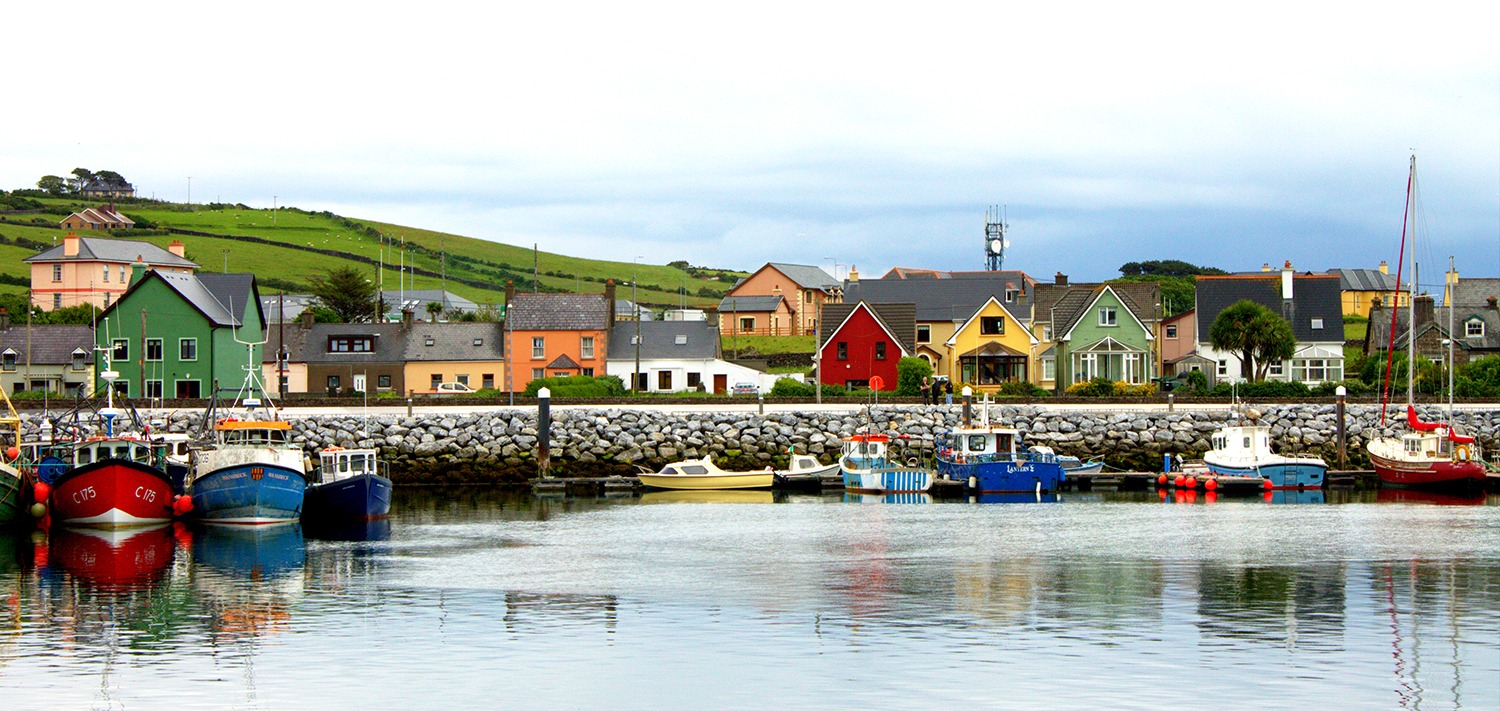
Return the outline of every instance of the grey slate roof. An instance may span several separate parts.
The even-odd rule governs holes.
[[[1221,276],[1201,276],[1196,279],[1197,330],[1199,342],[1208,342],[1210,326],[1224,309],[1240,300],[1249,299],[1288,319],[1297,342],[1343,342],[1343,329],[1340,278],[1335,275],[1304,273],[1293,276],[1293,298],[1290,304],[1282,304],[1280,271],[1247,275]],[[1315,330],[1311,325],[1312,319],[1322,319],[1323,329]]]
[[[332,323],[316,323],[303,335],[302,361],[319,364],[342,363],[403,363],[406,335],[399,323],[362,324]],[[329,338],[337,336],[354,336],[374,335],[374,349],[369,352],[328,352]],[[291,356],[294,361],[298,360],[296,353]],[[288,338],[289,346],[293,339]]]
[[[436,361],[496,361],[504,359],[504,332],[501,324],[490,322],[416,322],[404,338],[404,359],[409,362]]]
[[[509,306],[507,317],[511,320],[510,329],[517,331],[553,330],[562,331],[606,330],[610,327],[607,303],[603,294],[567,294],[517,293]]]
[[[242,318],[246,310],[244,305],[254,300],[256,307],[260,306],[253,274],[245,273],[201,273],[194,275],[219,304],[231,312],[232,317],[237,321]],[[262,313],[262,323],[264,318]]]
[[[426,318],[426,308],[429,303],[445,304],[445,310],[471,312],[477,310],[478,306],[475,302],[452,293],[438,289],[418,290],[408,289],[404,291],[387,289],[380,292],[380,296],[384,299],[388,315],[399,316],[403,306],[409,306],[419,318]]]
[[[821,268],[816,266],[781,263],[770,263],[768,264],[786,276],[803,289],[817,289],[827,292],[840,288],[842,284]]]
[[[622,318],[628,316],[633,317],[636,309],[636,304],[630,300],[626,299],[615,299],[615,311],[617,318]],[[643,321],[650,321],[656,318],[655,312],[651,309],[644,306],[639,306],[640,319]]]
[[[711,360],[719,357],[719,339],[717,329],[707,321],[642,321],[640,325],[640,358],[647,359]],[[607,359],[612,360],[633,360],[637,351],[632,341],[636,334],[636,323],[617,323],[610,332]],[[684,336],[687,342],[680,344],[676,342],[678,336]]]
[[[150,271],[123,296],[103,312],[102,318],[113,313],[126,298],[149,279],[159,279],[197,310],[214,326],[229,327],[243,326],[240,317],[247,302],[257,299],[253,274],[210,274],[172,273],[160,271]]]
[[[1340,288],[1344,291],[1375,291],[1390,292],[1398,288],[1395,274],[1382,273],[1377,269],[1331,269],[1326,273],[1340,276]]]
[[[309,331],[300,327],[294,322],[289,322],[278,324],[270,321],[265,333],[266,343],[262,345],[262,363],[274,363],[284,337],[290,361],[301,362],[305,360],[305,352]]]
[[[1466,278],[1460,277],[1453,289],[1453,303],[1459,307],[1460,313],[1465,305],[1476,308],[1487,306],[1488,298],[1500,296],[1500,279],[1494,278]]]
[[[877,319],[897,340],[908,354],[914,354],[916,350],[915,342],[916,326],[915,306],[910,303],[875,303],[863,302],[868,306]],[[861,302],[831,304],[824,304],[819,322],[820,344],[826,344],[831,340],[837,329]]]
[[[916,321],[965,321],[992,296],[1005,305],[1015,317],[1029,323],[1032,319],[1034,281],[1022,271],[999,271],[995,272],[949,272],[946,277],[922,278],[891,277],[848,282],[844,288],[844,301],[849,304],[863,300],[873,304],[896,303],[914,304]],[[1004,295],[1008,289],[1018,290],[1015,301],[1006,304]]]
[[[71,364],[74,350],[81,349],[85,352],[85,362],[93,363],[94,333],[89,325],[32,325],[29,330],[31,363],[35,365],[62,365]],[[14,324],[0,332],[0,350],[13,349],[17,354],[18,367],[26,362],[28,336],[27,327],[23,324]]]
[[[65,245],[61,243],[23,260],[23,262],[97,261],[117,263],[135,263],[138,257],[148,265],[199,268],[198,264],[176,255],[167,250],[145,241],[89,237],[79,237],[79,250],[77,256],[64,256]]]
[[[728,296],[723,298],[718,307],[719,313],[747,313],[770,312],[777,310],[783,300],[782,296]]]
[[[1107,283],[1038,284],[1035,288],[1035,308],[1033,321],[1051,323],[1054,337],[1060,337],[1087,315],[1087,309],[1107,286],[1138,319],[1149,327],[1160,318],[1157,306],[1160,300],[1160,285],[1153,282],[1120,282]]]
[[[1458,303],[1456,298],[1452,316],[1453,330],[1458,336],[1455,340],[1455,346],[1465,350],[1500,350],[1500,312],[1487,306],[1475,306]],[[1389,311],[1378,309],[1372,311],[1366,334],[1365,347],[1366,352],[1384,351],[1390,341],[1391,315]],[[1418,322],[1414,332],[1420,344],[1421,336],[1430,330],[1437,330],[1446,339],[1449,314],[1446,306],[1434,309],[1432,320]],[[1408,326],[1408,308],[1395,309],[1395,346],[1397,350],[1405,350],[1407,346]],[[1473,337],[1467,336],[1467,323],[1472,320],[1478,320],[1484,323],[1483,336]]]

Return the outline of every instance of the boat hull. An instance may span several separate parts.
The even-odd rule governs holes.
[[[306,490],[302,517],[307,520],[378,518],[388,515],[392,496],[392,482],[385,477],[374,474],[362,474],[337,481],[309,486]]]
[[[1326,472],[1326,463],[1305,461],[1265,463],[1254,466],[1239,467],[1216,462],[1205,456],[1205,463],[1212,475],[1238,477],[1259,477],[1269,482],[1272,489],[1304,489],[1321,488],[1324,484]]]
[[[24,477],[10,465],[0,464],[0,525],[8,524],[17,520],[25,505],[24,488]]]
[[[907,467],[868,469],[851,468],[847,464],[841,465],[844,488],[849,492],[882,493],[921,493],[930,489],[933,478],[932,472],[921,468]]]
[[[1060,465],[1054,462],[1019,461],[1007,460],[1002,461],[960,462],[939,458],[938,473],[948,479],[964,482],[969,491],[975,493],[1034,493],[1038,491],[1056,492],[1066,477]]]
[[[741,489],[772,488],[776,475],[771,471],[745,473],[729,473],[714,475],[665,475],[657,473],[640,473],[639,479],[643,485],[659,489],[682,490]]]
[[[302,512],[307,484],[305,474],[293,468],[267,463],[248,462],[226,466],[197,477],[192,484],[193,509],[203,521],[213,523],[254,525],[292,522],[297,520]]]
[[[1372,466],[1383,486],[1429,488],[1451,488],[1482,487],[1486,481],[1484,465],[1477,461],[1427,460],[1404,461],[1376,455],[1372,452],[1370,456]]]
[[[51,517],[56,524],[74,526],[121,527],[155,525],[171,521],[173,497],[170,478],[161,470],[146,464],[120,459],[104,459],[67,470],[56,477],[50,497]]]

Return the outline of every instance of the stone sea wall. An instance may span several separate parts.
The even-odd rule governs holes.
[[[638,465],[654,469],[672,460],[710,455],[726,469],[758,468],[784,461],[789,448],[819,456],[825,463],[836,460],[842,438],[863,427],[907,437],[906,442],[931,444],[935,435],[960,424],[961,406],[879,405],[856,413],[799,412],[758,414],[734,412],[667,413],[617,408],[553,410],[550,463],[556,476],[595,476],[636,473]],[[523,483],[537,474],[537,411],[516,409],[476,415],[317,416],[294,419],[293,437],[313,456],[324,446],[379,448],[398,483]],[[1028,444],[1044,444],[1081,458],[1103,457],[1111,466],[1144,471],[1158,470],[1164,452],[1195,458],[1208,448],[1210,435],[1230,419],[1229,411],[1126,412],[1068,411],[1026,406],[990,406],[990,422],[1019,428]],[[1336,415],[1334,405],[1270,405],[1259,408],[1262,422],[1269,425],[1277,452],[1316,454],[1337,465]],[[1405,430],[1402,419],[1390,420],[1381,431],[1378,405],[1348,405],[1347,414],[1349,467],[1364,468],[1369,464],[1362,447],[1368,439]],[[1500,410],[1456,412],[1455,421],[1491,452],[1500,437]],[[200,413],[180,412],[152,424],[159,429],[186,431],[197,428]],[[1441,419],[1439,408],[1420,408],[1424,419]],[[28,435],[34,435],[39,417],[27,417]],[[1394,417],[1404,417],[1404,409],[1391,409]]]

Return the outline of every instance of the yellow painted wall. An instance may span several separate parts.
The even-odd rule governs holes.
[[[956,385],[960,383],[972,385],[976,392],[995,392],[999,385],[983,386],[963,382],[959,356],[993,341],[1027,357],[1027,378],[1034,382],[1039,368],[1036,356],[1043,348],[1033,346],[1031,333],[1024,323],[1018,320],[993,298],[981,308],[974,318],[970,319],[952,334],[953,345],[947,348],[943,371]],[[981,318],[999,316],[1005,318],[1004,333],[988,335],[981,333]]]
[[[460,382],[459,375],[467,375],[467,382],[470,388],[478,390],[484,387],[483,375],[493,375],[493,387],[502,391],[506,389],[504,361],[425,361],[423,362],[407,362],[403,370],[403,376],[408,388],[418,393],[429,393],[433,390],[431,382],[433,375],[441,376],[441,382]],[[602,375],[602,371],[595,374]]]

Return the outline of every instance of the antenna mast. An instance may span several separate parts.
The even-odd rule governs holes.
[[[998,271],[1002,269],[1005,249],[1009,246],[1009,241],[1006,237],[1008,225],[1005,221],[1003,206],[990,206],[987,210],[986,215],[985,238],[984,236],[987,271]]]

